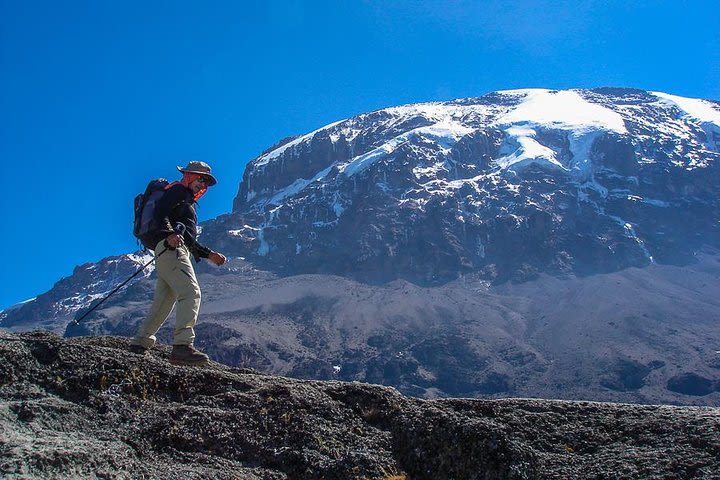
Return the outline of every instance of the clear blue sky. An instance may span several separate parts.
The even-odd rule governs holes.
[[[199,214],[201,221],[229,211],[246,163],[281,138],[307,132],[337,120],[392,105],[478,96],[493,90],[531,87],[562,88],[609,86],[627,86],[693,97],[720,99],[720,49],[717,1],[369,1],[154,1],[0,0],[0,157],[5,173],[1,206],[3,253],[0,263],[0,309],[44,292],[79,264],[135,250],[131,233],[132,199],[153,176],[177,177],[175,166],[200,158],[210,163],[221,182],[201,200]]]

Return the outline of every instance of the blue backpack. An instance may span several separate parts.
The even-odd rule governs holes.
[[[135,197],[134,204],[134,225],[133,234],[144,247],[148,249],[154,249],[156,245],[152,245],[152,235],[159,227],[154,218],[155,209],[158,201],[162,198],[170,183],[169,181],[163,178],[159,178],[150,181],[144,193],[139,194]]]

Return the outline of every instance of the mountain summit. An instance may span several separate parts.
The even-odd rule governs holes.
[[[534,89],[495,92],[478,98],[387,108],[331,124],[313,132],[278,143],[248,164],[231,213],[207,224],[205,232],[225,249],[284,274],[315,272],[340,274],[365,281],[386,281],[401,277],[426,286],[443,283],[469,272],[479,272],[490,281],[527,280],[542,272],[588,274],[656,263],[687,264],[703,244],[720,247],[720,189],[720,103],[632,89],[604,88],[590,90],[554,90]]]

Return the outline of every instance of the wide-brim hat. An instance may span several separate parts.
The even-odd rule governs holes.
[[[216,184],[217,180],[211,173],[211,167],[207,163],[200,161],[190,161],[186,167],[177,166],[177,168],[180,172],[187,173],[185,172],[202,174],[202,175],[209,179],[208,186],[212,186]]]

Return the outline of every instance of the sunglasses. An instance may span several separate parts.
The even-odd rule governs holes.
[[[197,181],[204,184],[209,184],[210,182],[210,180],[206,177],[202,176],[198,178]]]

